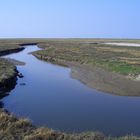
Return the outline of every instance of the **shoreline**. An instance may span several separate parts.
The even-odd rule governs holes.
[[[10,94],[7,92],[9,92],[13,89],[14,89],[17,83],[17,79],[18,73],[17,69],[14,69],[15,73],[11,76],[8,78],[2,80],[4,81],[0,82],[0,99],[8,95]]]
[[[139,139],[139,138],[134,136],[116,137],[107,137],[102,134],[103,133],[95,132],[88,132],[76,134],[68,134],[50,129],[46,128],[37,128],[34,126],[33,126],[31,122],[26,119],[18,118],[12,115],[8,112],[2,109],[2,111],[0,108],[0,117],[2,122],[0,122],[0,131],[4,132],[2,134],[1,132],[0,139],[6,138],[4,137],[6,136],[10,139],[19,139],[19,140],[24,138],[25,140],[42,139],[53,139],[66,140],[64,139],[73,140],[87,140],[91,139],[102,140],[115,140],[119,139],[120,140],[124,140]],[[74,64],[67,63],[61,62],[60,65],[62,65],[70,67],[71,71],[72,72],[78,69],[82,70],[82,67],[80,68],[75,67]],[[11,82],[17,80],[17,75],[18,73],[17,69],[15,69],[15,74],[13,79],[12,77],[10,81]],[[17,49],[13,49],[14,51],[12,52],[12,50],[8,51],[5,51],[4,55],[8,54],[18,52]],[[7,129],[10,133],[11,134],[8,134]],[[11,128],[7,128],[10,126],[11,124]],[[71,73],[73,76],[75,75]],[[14,79],[15,77],[16,77],[16,79]],[[87,70],[86,73],[88,72]],[[4,128],[2,127],[5,126]],[[43,60],[42,58],[41,60]],[[9,120],[11,121],[8,121]]]
[[[17,81],[18,73],[19,73],[15,65],[7,59],[3,58],[1,58],[3,56],[13,53],[17,53],[25,49],[23,48],[25,47],[21,47],[21,48],[10,49],[8,50],[0,51],[0,57],[1,60],[6,61],[4,62],[8,64],[6,65],[13,65],[13,71],[12,75],[8,76],[10,77],[6,77],[2,79],[1,78],[0,85],[0,98],[1,98],[8,95],[10,93],[6,93],[9,92],[13,89],[15,88]]]
[[[0,57],[6,55],[14,53],[17,53],[25,49],[23,48],[25,47],[21,47],[19,48],[11,49],[0,51]]]
[[[19,72],[14,64],[7,59],[5,58],[0,58],[1,61],[2,59],[8,64],[6,65],[11,64],[13,67],[14,74],[13,72],[9,77],[2,79],[2,82],[0,82],[0,106],[1,104],[0,113],[0,139],[13,139],[19,140],[23,139],[27,140],[40,139],[44,140],[44,139],[48,140],[49,139],[53,139],[66,140],[64,139],[73,140],[79,140],[88,138],[92,139],[96,138],[98,140],[102,140],[106,137],[101,133],[97,132],[85,132],[76,134],[67,134],[63,132],[56,131],[46,127],[35,127],[29,120],[25,118],[21,118],[17,117],[10,112],[5,109],[1,100],[1,99],[10,94],[9,92],[13,89],[14,89],[17,83],[17,79]],[[8,50],[0,51],[0,57],[6,55],[19,52],[23,50],[25,48],[15,48],[17,49],[12,49]]]
[[[121,96],[139,97],[140,95],[140,86],[139,88],[140,81],[138,80],[134,80],[130,78],[130,79],[120,74],[111,72],[103,69],[96,66],[92,67],[88,67],[87,65],[81,65],[77,63],[68,62],[64,60],[58,60],[54,58],[48,57],[44,57],[40,55],[33,53],[32,53],[36,58],[61,66],[67,67],[71,69],[71,78],[78,80],[90,88],[95,89],[99,91],[114,95]]]

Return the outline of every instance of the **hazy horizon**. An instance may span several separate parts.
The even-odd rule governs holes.
[[[1,22],[0,23],[0,38],[94,38],[103,39],[101,38],[130,39],[140,39],[140,33],[139,29],[140,21],[139,17],[140,9],[139,10],[140,0],[123,0],[125,1],[120,0],[116,1],[112,0],[76,0],[78,1],[73,0],[67,1],[69,0],[29,0],[20,1],[16,0],[6,0],[1,2],[0,9]]]

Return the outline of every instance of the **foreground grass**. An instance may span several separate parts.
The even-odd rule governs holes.
[[[1,108],[0,110],[0,139],[3,140],[140,140],[140,138],[138,137],[132,136],[118,137],[120,138],[110,137],[105,137],[102,133],[96,132],[88,132],[77,134],[68,134],[60,132],[57,132],[53,130],[46,128],[38,128],[34,127],[30,121],[26,119],[22,118],[18,119],[14,116],[9,114],[3,110]]]
[[[100,133],[96,133],[92,132],[90,133],[72,134],[68,134],[57,132],[53,130],[45,128],[35,128],[31,123],[31,122],[26,119],[21,118],[19,119],[18,119],[14,116],[7,113],[1,109],[0,112],[0,139],[9,140],[95,140],[103,140],[105,137]]]

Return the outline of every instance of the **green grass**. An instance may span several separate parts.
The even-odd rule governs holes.
[[[112,62],[114,63],[109,63],[108,66],[108,68],[112,71],[120,73],[125,75],[132,74],[136,75],[140,74],[140,70],[139,66],[129,65],[131,64],[116,62]]]
[[[123,75],[133,74],[134,75],[139,75],[140,73],[140,66],[139,65],[135,65],[129,64],[125,62],[113,61],[104,61],[104,60],[99,62],[98,59],[95,63],[97,66],[102,67],[108,70],[113,72],[122,74]]]

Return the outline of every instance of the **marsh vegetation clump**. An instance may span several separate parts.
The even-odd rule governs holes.
[[[102,140],[104,139],[104,135],[100,133],[92,132],[90,134],[90,132],[78,134],[68,134],[60,132],[55,131],[51,129],[45,128],[37,128],[33,126],[31,122],[27,119],[21,118],[17,119],[14,115],[9,114],[3,110],[1,108],[0,110],[0,139],[9,140]]]
[[[19,119],[2,109],[0,109],[0,139],[5,140],[140,140],[140,138],[132,135],[133,136],[115,137],[107,137],[101,133],[99,132],[85,132],[77,134],[68,134],[61,132],[55,131],[51,129],[47,128],[37,128],[34,126],[32,124],[28,119],[20,118]]]
[[[11,63],[5,59],[0,58],[0,98],[1,98],[7,95],[7,91],[8,92],[14,88],[16,84],[17,79],[17,75],[18,71],[17,72],[16,66],[15,66]]]

